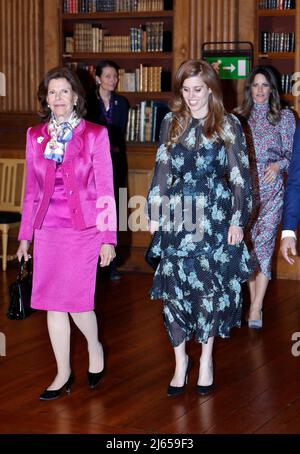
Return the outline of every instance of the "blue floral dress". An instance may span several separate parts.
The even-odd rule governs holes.
[[[224,142],[217,137],[207,139],[203,134],[203,120],[191,119],[188,127],[177,143],[172,145],[169,149],[165,146],[170,121],[173,114],[169,112],[163,120],[153,179],[148,196],[148,215],[150,219],[159,222],[159,229],[154,233],[150,249],[150,255],[161,259],[155,272],[151,292],[151,299],[162,299],[164,303],[163,311],[164,321],[171,343],[175,347],[194,336],[197,342],[206,343],[211,336],[229,337],[231,327],[240,326],[241,314],[241,283],[247,280],[251,272],[249,265],[249,255],[244,241],[237,245],[228,245],[227,239],[229,225],[245,226],[251,211],[251,196],[248,159],[245,139],[240,123],[234,115],[225,115],[224,126],[226,136],[230,138],[230,144],[225,148]]]
[[[251,243],[248,244],[254,269],[261,272],[269,279],[271,279],[272,256],[274,252],[277,230],[282,217],[284,190],[284,175],[288,169],[291,158],[293,142],[293,138],[295,130],[295,117],[291,110],[287,109],[282,110],[281,119],[276,126],[271,125],[266,116],[269,109],[269,104],[254,104],[248,121],[251,130],[254,149],[255,183],[252,184],[257,186],[253,194],[253,200],[256,208],[253,213],[254,217],[251,230]],[[266,168],[271,162],[279,162],[280,168],[280,172],[272,183],[265,184],[264,179]]]

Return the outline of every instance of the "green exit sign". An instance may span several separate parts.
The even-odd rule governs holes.
[[[231,56],[223,57],[225,56],[209,56],[205,58],[217,71],[220,79],[243,79],[247,78],[249,71],[249,59],[245,57]]]

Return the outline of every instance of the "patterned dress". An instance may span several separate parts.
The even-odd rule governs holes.
[[[282,212],[284,192],[284,175],[288,168],[291,157],[293,141],[293,137],[295,130],[295,118],[293,113],[288,109],[282,110],[282,114],[280,122],[275,126],[271,125],[266,117],[268,110],[268,104],[254,104],[249,120],[249,124],[252,134],[255,157],[256,172],[255,179],[258,185],[258,191],[254,192],[254,205],[258,207],[258,212],[254,223],[251,229],[251,256],[252,262],[255,269],[262,272],[269,279],[271,279],[271,268],[277,230],[282,216]],[[266,184],[264,181],[264,176],[267,165],[278,161],[280,164],[280,172],[273,182]]]
[[[165,325],[172,345],[177,346],[194,335],[197,342],[206,343],[211,336],[229,337],[231,327],[240,326],[241,312],[241,282],[246,281],[251,273],[249,266],[249,254],[244,242],[237,245],[228,245],[227,239],[229,225],[244,226],[248,220],[251,209],[251,193],[249,181],[249,165],[244,134],[237,118],[230,114],[225,117],[224,126],[230,138],[230,143],[225,150],[224,142],[216,137],[208,139],[203,136],[203,120],[191,119],[189,126],[178,142],[168,149],[165,144],[172,113],[168,113],[163,120],[154,174],[148,197],[148,217],[159,222],[159,228],[153,236],[149,254],[161,258],[155,273],[151,293],[152,299],[162,299],[164,303],[163,313]]]

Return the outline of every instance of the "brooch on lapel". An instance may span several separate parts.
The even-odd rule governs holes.
[[[43,136],[39,136],[37,139],[37,142],[40,144],[43,142],[44,138]]]

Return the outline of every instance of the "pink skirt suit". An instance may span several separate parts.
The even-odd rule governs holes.
[[[33,259],[33,284],[31,306],[36,309],[67,312],[83,312],[93,310],[98,258],[102,243],[116,244],[116,218],[113,187],[113,178],[108,137],[106,128],[81,120],[80,124],[75,128],[73,137],[66,147],[63,163],[59,164],[45,159],[43,155],[47,142],[50,138],[47,131],[47,125],[39,125],[29,129],[27,135],[26,153],[27,173],[21,225],[18,240],[34,240]]]

